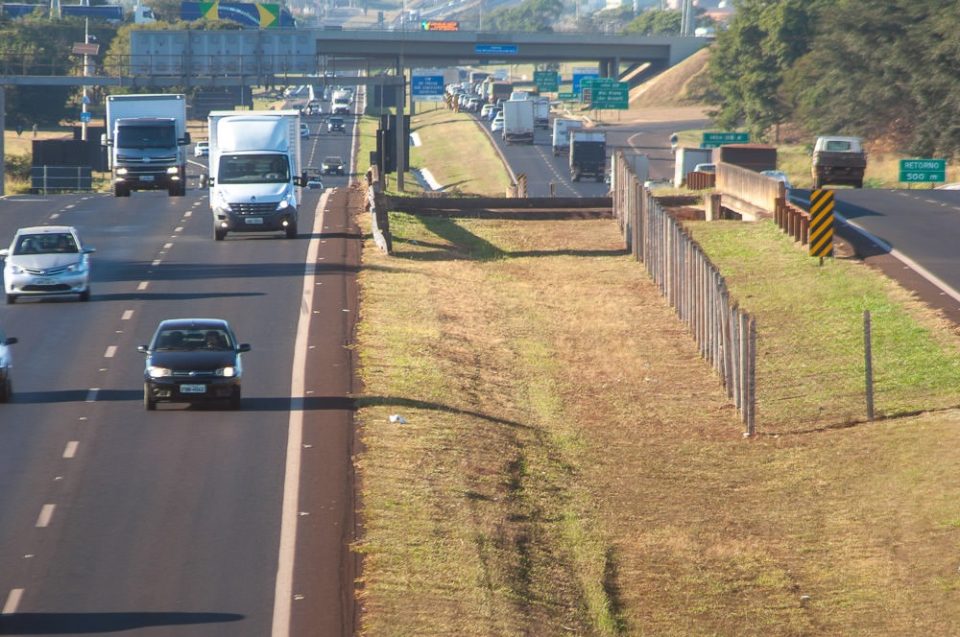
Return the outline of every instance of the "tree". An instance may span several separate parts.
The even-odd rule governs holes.
[[[669,10],[649,10],[643,12],[627,24],[623,29],[623,33],[634,33],[643,35],[676,34],[680,33],[682,22],[682,16],[679,11]]]
[[[549,32],[553,30],[553,25],[563,12],[564,7],[561,0],[526,0],[521,4],[515,7],[498,9],[491,14],[489,21],[490,28],[495,31],[532,32]]]

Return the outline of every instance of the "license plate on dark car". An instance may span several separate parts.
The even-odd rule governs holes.
[[[200,394],[206,392],[206,386],[202,384],[184,384],[180,386],[180,392],[184,394]]]

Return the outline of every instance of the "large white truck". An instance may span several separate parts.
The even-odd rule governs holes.
[[[558,118],[553,119],[552,144],[553,155],[557,156],[568,153],[570,141],[570,131],[581,128],[583,124],[581,120]]]
[[[530,100],[510,100],[503,103],[503,114],[504,118],[503,139],[506,143],[534,143],[534,102]]]
[[[223,240],[229,232],[258,232],[281,231],[289,238],[297,237],[298,215],[303,187],[307,180],[306,173],[301,169],[300,124],[299,112],[295,110],[277,111],[212,111],[209,115],[209,174],[204,181],[209,188],[209,200],[213,218],[213,232],[215,240]]]
[[[351,112],[351,108],[353,101],[353,94],[351,91],[344,89],[338,89],[333,92],[331,99],[331,112],[335,115],[349,115]]]
[[[114,196],[127,198],[133,190],[167,190],[170,196],[184,196],[186,192],[186,169],[187,157],[186,146],[190,144],[190,136],[186,129],[186,100],[183,94],[132,94],[128,95],[109,95],[106,99],[106,129],[100,143],[108,149],[108,165],[111,170]]]
[[[549,130],[550,126],[550,103],[548,99],[542,98],[536,98],[534,101],[534,122],[536,127]]]

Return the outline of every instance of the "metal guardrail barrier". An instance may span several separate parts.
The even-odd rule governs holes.
[[[91,191],[93,187],[92,168],[88,166],[36,166],[30,168],[31,186],[31,192],[43,194],[62,192]]]

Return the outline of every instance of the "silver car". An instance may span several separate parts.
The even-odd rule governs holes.
[[[4,259],[4,287],[7,304],[14,304],[20,296],[39,296],[77,294],[82,302],[90,299],[90,270],[89,255],[96,250],[82,244],[76,229],[70,226],[41,226],[18,229],[9,248],[0,250],[0,258]]]
[[[17,339],[13,337],[7,337],[4,333],[2,328],[0,328],[0,403],[10,402],[12,395],[12,382],[11,375],[13,363],[9,346],[17,343]]]

